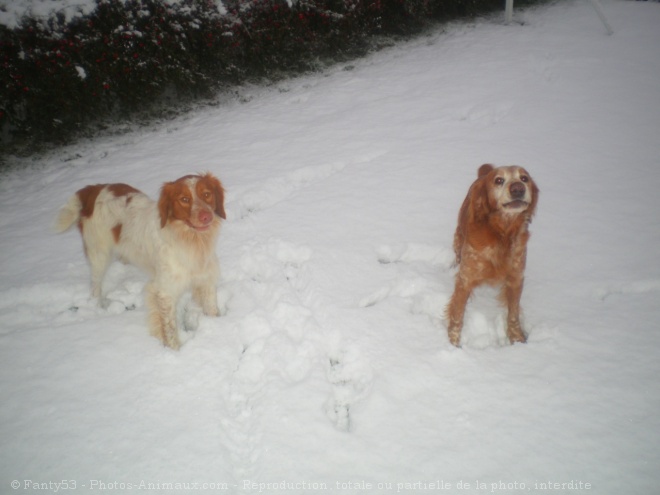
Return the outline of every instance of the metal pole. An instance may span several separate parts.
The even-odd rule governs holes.
[[[513,0],[506,0],[505,7],[505,24],[509,25],[512,21],[513,15]]]

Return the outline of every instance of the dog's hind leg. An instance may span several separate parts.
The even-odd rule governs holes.
[[[104,277],[113,257],[112,248],[113,241],[110,233],[104,235],[94,231],[95,226],[86,221],[81,227],[81,232],[83,240],[84,251],[90,267],[91,281],[91,295],[99,300],[99,304],[104,307],[108,304],[104,299],[102,289],[102,285]]]

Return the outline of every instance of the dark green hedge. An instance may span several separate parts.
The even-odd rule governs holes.
[[[173,102],[212,95],[220,88],[255,79],[272,79],[318,67],[319,62],[343,60],[366,52],[374,40],[386,36],[411,34],[432,21],[475,15],[503,7],[504,0],[300,0],[289,5],[285,0],[225,0],[225,11],[220,12],[212,0],[184,0],[173,5],[161,0],[97,0],[96,9],[89,15],[66,21],[63,15],[54,14],[48,19],[24,18],[19,27],[12,30],[0,25],[0,145],[5,148],[32,147],[37,143],[60,143],[78,135],[93,123],[126,118],[168,98]]]

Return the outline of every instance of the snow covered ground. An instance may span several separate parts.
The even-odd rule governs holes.
[[[588,1],[569,1],[516,15],[519,23],[504,27],[499,18],[457,25],[325,73],[283,82],[273,89],[243,88],[243,101],[201,111],[154,130],[80,143],[3,176],[0,183],[0,493],[106,492],[125,493],[152,488],[151,493],[444,493],[461,494],[543,492],[649,495],[660,487],[660,390],[660,256],[660,4],[603,0],[603,8],[616,33],[609,37]],[[106,284],[113,303],[103,311],[88,296],[88,270],[77,231],[55,236],[50,230],[58,208],[81,186],[101,182],[127,182],[155,197],[162,182],[202,169],[217,173],[227,188],[227,215],[217,249],[223,271],[217,294],[225,315],[207,319],[190,306],[188,318],[199,323],[179,352],[169,351],[148,335],[142,291],[146,277],[131,266],[113,264]],[[480,164],[524,164],[542,189],[538,212],[532,227],[523,304],[529,343],[510,346],[505,341],[502,310],[494,303],[492,289],[481,289],[469,304],[462,349],[449,345],[441,314],[454,286],[451,247],[457,212]]]

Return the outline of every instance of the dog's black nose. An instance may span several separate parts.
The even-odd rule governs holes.
[[[516,199],[520,198],[524,196],[526,191],[525,185],[521,182],[514,182],[514,183],[510,185],[510,191],[511,197]]]

